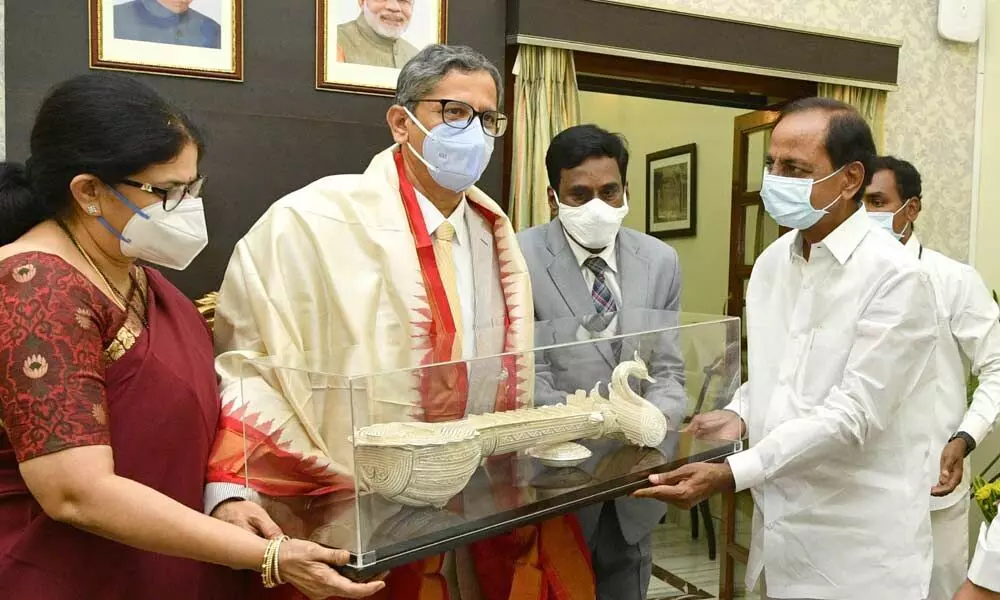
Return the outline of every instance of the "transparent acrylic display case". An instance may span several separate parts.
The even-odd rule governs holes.
[[[649,474],[668,471],[688,462],[718,461],[742,448],[738,433],[722,432],[700,438],[681,431],[694,415],[728,407],[746,415],[740,403],[740,323],[734,318],[638,309],[603,317],[577,318],[535,323],[532,350],[504,352],[511,344],[503,329],[476,332],[475,359],[433,362],[436,339],[411,340],[397,347],[337,347],[323,354],[292,354],[247,359],[242,369],[240,385],[244,438],[246,486],[287,534],[351,552],[346,574],[360,580],[400,565],[626,494],[647,485]]]

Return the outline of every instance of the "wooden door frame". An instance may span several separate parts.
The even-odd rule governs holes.
[[[748,176],[748,164],[744,142],[744,137],[767,128],[778,116],[777,111],[759,111],[736,117],[734,123],[732,196],[730,226],[730,267],[729,272],[727,312],[729,316],[742,317],[743,293],[742,279],[749,277],[752,267],[745,264],[744,248],[745,244],[745,226],[736,226],[744,224],[744,208],[755,203],[753,196],[759,197],[759,191],[747,192],[743,188]]]

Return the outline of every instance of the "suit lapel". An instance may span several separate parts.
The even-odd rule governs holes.
[[[485,220],[471,205],[466,207],[466,222],[469,229],[469,234],[473,267],[473,280],[475,291],[476,308],[475,313],[475,326],[478,331],[488,331],[493,325],[493,319],[496,308],[493,304],[494,295],[492,290],[497,283],[498,274],[493,270],[494,240]]]
[[[634,239],[623,230],[618,235],[617,259],[620,276],[619,282],[623,297],[622,299],[623,309],[643,309],[648,308],[648,286],[650,279],[650,261],[640,253]]]
[[[636,326],[641,324],[636,322],[642,310],[648,308],[648,286],[650,278],[650,263],[648,259],[642,256],[634,239],[623,230],[618,234],[617,261],[620,278],[619,282],[622,293],[622,311],[619,321],[619,334],[628,334],[640,331]],[[622,344],[621,359],[631,359],[636,348],[634,338],[629,338]]]
[[[562,230],[561,224],[556,218],[547,227],[547,246],[553,257],[546,268],[554,284],[574,316],[581,317],[594,314],[596,310],[591,296],[591,292],[586,285],[576,259]]]
[[[548,225],[547,238],[547,245],[553,257],[548,266],[548,272],[554,284],[569,307],[573,315],[579,319],[594,315],[596,310],[590,289],[586,286],[579,263],[574,255],[560,223],[555,219]],[[595,342],[595,346],[609,366],[613,366],[617,363],[610,342]]]

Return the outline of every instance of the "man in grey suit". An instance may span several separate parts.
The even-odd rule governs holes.
[[[623,139],[592,124],[565,129],[552,140],[545,159],[549,181],[548,197],[553,221],[522,232],[517,236],[531,276],[536,320],[553,323],[539,323],[537,344],[609,337],[676,325],[676,318],[666,311],[678,312],[681,286],[680,270],[676,251],[659,240],[620,226],[628,210],[626,178],[629,155]],[[676,347],[668,334],[656,336],[651,344],[612,341],[550,350],[540,357],[536,383],[536,403],[543,403],[580,389],[589,390],[597,380],[607,382],[613,367],[636,349],[645,354],[656,383],[642,386],[641,393],[664,411],[672,428],[678,428],[686,407],[682,367]],[[583,509],[578,516],[592,554],[599,599],[644,599],[652,573],[652,532],[665,513],[662,504],[629,498],[622,498]],[[565,332],[567,321],[575,331]]]

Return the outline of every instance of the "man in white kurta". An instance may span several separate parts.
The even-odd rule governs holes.
[[[994,519],[987,529],[986,523],[981,526],[976,549],[968,571],[967,578],[953,600],[1000,600],[1000,519]]]
[[[785,227],[796,227],[765,250],[755,264],[747,292],[748,380],[727,411],[714,411],[694,418],[688,431],[694,435],[732,437],[747,427],[750,447],[720,464],[693,464],[651,479],[656,486],[641,493],[688,507],[715,492],[751,490],[755,506],[746,584],[751,589],[763,574],[768,598],[843,600],[920,600],[926,596],[932,563],[928,499],[926,408],[935,336],[933,292],[918,263],[903,247],[872,227],[860,201],[876,151],[868,127],[854,109],[832,100],[808,99],[786,107],[772,135],[762,196],[769,214]]]
[[[932,384],[935,390],[934,403],[927,408],[931,418],[931,449],[928,468],[934,480],[930,504],[934,551],[934,562],[929,600],[949,600],[964,580],[968,563],[968,530],[971,466],[968,456],[991,430],[1000,410],[1000,311],[978,273],[972,267],[949,258],[921,244],[914,230],[914,223],[922,208],[922,190],[920,174],[910,163],[893,157],[880,157],[875,163],[873,180],[866,190],[865,205],[872,219],[895,239],[901,241],[910,255],[917,259],[932,283],[938,315],[938,340],[934,357],[938,375]],[[970,404],[967,399],[967,383],[970,368],[979,380]]]

